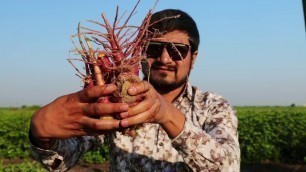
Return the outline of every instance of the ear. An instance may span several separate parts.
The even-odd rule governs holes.
[[[193,69],[194,64],[196,60],[198,53],[198,51],[196,51],[192,54],[192,58],[191,61],[192,59],[191,64],[191,69]]]

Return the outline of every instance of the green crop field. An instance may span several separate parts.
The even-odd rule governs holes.
[[[291,164],[306,164],[306,107],[268,107],[236,107],[239,123],[239,138],[241,150],[241,160],[242,164],[269,162],[273,162]],[[42,171],[40,165],[34,161],[31,156],[30,147],[28,139],[28,134],[30,119],[33,113],[39,108],[38,106],[24,107],[20,108],[0,108],[0,171]],[[80,161],[87,163],[102,163],[107,161],[107,146],[103,146],[100,150],[87,153]]]

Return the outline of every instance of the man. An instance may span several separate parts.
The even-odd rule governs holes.
[[[152,39],[146,52],[147,60],[143,62],[144,81],[129,88],[128,93],[132,95],[142,94],[144,99],[136,105],[130,107],[123,103],[93,103],[101,96],[111,93],[117,88],[113,85],[98,86],[91,88],[85,89],[75,93],[60,97],[53,102],[43,107],[34,114],[31,123],[30,138],[34,152],[34,156],[44,164],[50,170],[66,170],[72,167],[81,155],[95,146],[97,141],[103,142],[108,137],[110,144],[110,171],[239,171],[240,155],[237,128],[238,123],[235,111],[222,96],[207,92],[203,93],[188,83],[188,77],[198,54],[199,36],[196,24],[190,16],[183,11],[169,9],[155,13],[152,17],[151,22],[160,21],[150,27],[150,31],[157,31],[163,33]],[[133,138],[116,130],[142,124],[137,131],[138,135]],[[92,116],[118,113],[121,119],[103,120],[92,118]],[[170,19],[160,20],[168,16]],[[171,17],[179,14],[178,18]]]

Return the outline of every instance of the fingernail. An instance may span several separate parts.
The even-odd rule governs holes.
[[[121,122],[121,126],[124,127],[128,127],[129,125],[128,121],[126,120],[122,120]]]
[[[124,118],[128,117],[128,112],[124,112],[120,114],[121,119],[122,118]]]
[[[121,104],[120,108],[123,112],[124,111],[128,110],[129,106],[126,104],[122,105]]]

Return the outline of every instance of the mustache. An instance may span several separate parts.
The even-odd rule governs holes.
[[[177,70],[176,66],[167,65],[163,65],[163,64],[159,62],[155,62],[151,64],[151,69],[154,69],[152,70],[157,69],[162,69],[166,70],[175,71]]]

